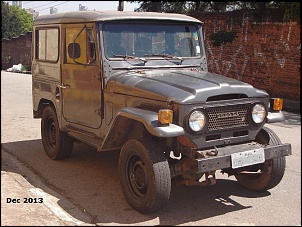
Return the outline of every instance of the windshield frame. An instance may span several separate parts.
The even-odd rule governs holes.
[[[201,25],[196,23],[177,21],[163,21],[159,24],[157,20],[131,20],[124,22],[118,21],[109,21],[104,23],[100,26],[101,34],[100,38],[102,39],[104,56],[107,60],[119,61],[122,60],[140,59],[142,58],[148,60],[168,60],[174,59],[183,61],[183,59],[200,59],[205,56],[202,37],[200,33]],[[162,32],[165,36],[163,41],[166,43],[160,45],[166,45],[167,45],[167,38],[171,38],[172,48],[177,48],[176,43],[175,42],[185,38],[195,44],[190,49],[191,51],[189,55],[183,56],[175,52],[177,54],[161,52],[163,53],[153,53],[155,46],[152,46],[152,51],[145,55],[136,54],[133,50],[135,49],[135,44],[136,39],[143,38],[148,35],[151,35],[152,45],[154,45],[159,35],[163,36]],[[106,38],[111,41],[116,37],[111,36],[109,39],[107,36],[109,28],[112,32],[113,28],[117,28],[127,32],[125,33],[120,33],[115,43],[120,42],[122,49],[127,48],[126,52],[115,53],[108,54],[109,46],[108,48]],[[129,37],[133,36],[131,42],[128,41],[128,46],[120,40],[128,35]],[[160,28],[160,32],[154,33],[155,30]],[[195,56],[192,56],[194,52],[195,50]],[[164,48],[167,49],[167,46]],[[179,40],[175,39],[179,38]],[[187,37],[180,37],[185,36]]]

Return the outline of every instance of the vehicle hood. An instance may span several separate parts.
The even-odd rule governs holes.
[[[265,91],[259,90],[248,84],[228,77],[212,73],[200,71],[193,71],[189,69],[167,70],[151,70],[136,70],[119,72],[112,74],[107,84],[107,91],[133,96],[153,99],[165,101],[170,100],[180,104],[182,103],[186,104],[193,103],[205,103],[208,97],[226,94],[244,94],[248,97],[263,97],[268,95]]]

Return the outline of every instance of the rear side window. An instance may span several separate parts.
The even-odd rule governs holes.
[[[36,31],[36,37],[35,41],[36,47],[36,54],[35,52],[36,59],[46,61],[58,62],[59,50],[59,32],[58,28],[42,28],[37,30]]]

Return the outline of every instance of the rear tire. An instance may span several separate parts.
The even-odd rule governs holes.
[[[243,168],[240,169],[240,171],[256,171],[260,169],[261,173],[249,174],[247,175],[243,173],[237,172],[235,176],[239,183],[244,187],[251,190],[259,191],[271,189],[279,184],[283,177],[285,172],[286,160],[284,156],[279,158],[275,158],[270,160],[267,160],[263,163]],[[277,145],[281,144],[281,141],[277,135],[270,129],[266,127],[263,127],[256,137],[256,142],[266,145]]]
[[[41,125],[41,133],[43,146],[45,151],[49,158],[56,160],[66,159],[67,158],[71,155],[73,147],[73,140],[67,133],[60,130],[58,121],[56,113],[54,109],[50,106],[49,106],[44,109],[42,116]]]
[[[171,177],[169,165],[166,157],[162,150],[154,143],[150,140],[142,139],[136,140],[132,139],[125,143],[121,150],[119,161],[119,174],[122,190],[127,201],[131,207],[141,213],[151,213],[156,211],[163,207],[169,199],[171,188]]]

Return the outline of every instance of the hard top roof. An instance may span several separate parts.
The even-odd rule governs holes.
[[[159,20],[169,20],[187,22],[203,23],[200,21],[192,17],[180,14],[170,13],[145,12],[118,11],[95,11],[89,10],[87,11],[76,11],[61,13],[52,14],[39,16],[34,20],[34,25],[43,24],[69,23],[90,22],[102,21],[123,20],[148,19]]]

